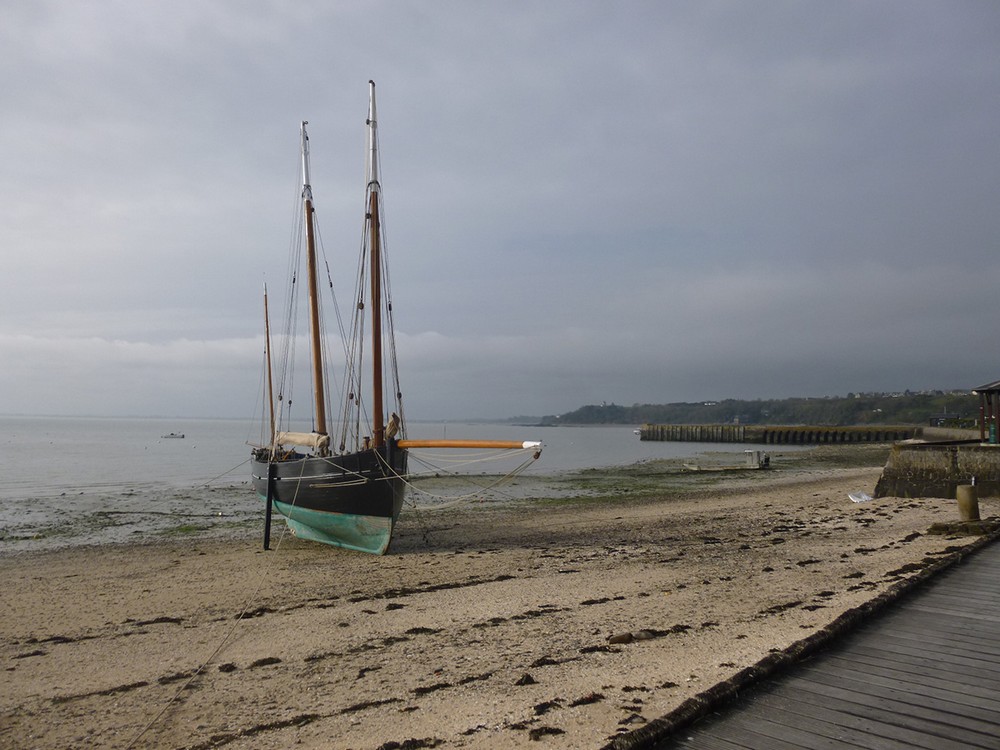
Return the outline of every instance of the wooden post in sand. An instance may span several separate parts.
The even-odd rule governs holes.
[[[263,547],[265,551],[269,550],[272,513],[276,467],[275,463],[272,462],[268,464],[268,474],[267,489],[264,538]]]
[[[964,522],[971,521],[980,521],[980,516],[978,502],[978,493],[975,485],[958,485],[956,489],[956,496],[959,512],[960,520]]]

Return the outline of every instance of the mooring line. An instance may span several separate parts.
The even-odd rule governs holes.
[[[209,486],[211,482],[217,481],[219,479],[232,473],[241,468],[252,460],[249,458],[243,461],[239,464],[224,472],[195,486],[197,488],[201,488]]]
[[[187,680],[182,683],[161,709],[126,746],[126,750],[131,750],[142,737],[162,718],[167,711],[178,699],[184,690],[188,688],[197,677],[204,673],[205,669],[211,664],[231,639],[248,612],[257,599],[267,575],[274,563],[288,528],[286,524],[280,534],[274,550],[275,555],[269,556],[262,568],[256,587],[233,624],[217,647],[190,676]],[[293,508],[296,501],[301,478],[300,476],[292,502]],[[247,462],[243,463],[226,473],[230,473]]]

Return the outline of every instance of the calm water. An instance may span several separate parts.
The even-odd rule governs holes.
[[[133,541],[159,535],[195,532],[201,530],[238,531],[259,523],[263,511],[249,483],[249,443],[258,441],[259,429],[243,420],[0,417],[0,447],[4,456],[0,478],[0,554],[70,545]],[[707,451],[743,454],[743,445],[641,442],[630,427],[515,427],[504,425],[409,423],[410,438],[475,438],[541,440],[545,446],[541,457],[525,471],[540,478],[578,469],[620,466],[653,459],[693,458]],[[524,454],[511,455],[494,462],[483,462],[484,454],[462,451],[411,451],[411,470],[418,474],[461,474],[468,478],[474,491],[478,476],[504,474],[523,462]],[[170,433],[184,433],[184,439],[163,437]],[[421,503],[420,493],[413,493],[412,502]]]

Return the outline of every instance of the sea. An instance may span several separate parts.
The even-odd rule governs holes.
[[[263,506],[250,485],[249,464],[251,445],[260,443],[260,427],[249,420],[24,416],[0,416],[0,556],[69,546],[145,542],[180,535],[243,534],[263,524]],[[641,441],[632,426],[515,426],[507,424],[448,422],[409,422],[408,438],[472,438],[540,441],[544,448],[536,460],[531,452],[411,451],[410,469],[417,477],[407,502],[415,506],[439,507],[451,497],[464,498],[478,494],[493,501],[516,501],[520,497],[516,482],[504,481],[519,471],[536,494],[547,479],[583,470],[616,467],[663,459],[696,461],[705,454],[733,453],[741,460],[745,445]],[[422,477],[450,480],[432,492],[420,491]]]

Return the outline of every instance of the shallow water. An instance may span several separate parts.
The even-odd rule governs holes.
[[[0,482],[0,554],[76,545],[146,541],[157,536],[244,533],[262,525],[262,508],[249,483],[249,442],[256,442],[255,427],[245,420],[0,417],[0,450],[5,454]],[[539,440],[545,444],[540,458],[525,468],[518,479],[507,476],[531,459],[530,452],[510,452],[487,462],[487,453],[447,450],[411,451],[410,469],[415,475],[415,490],[408,493],[408,504],[427,508],[468,501],[483,502],[509,501],[525,497],[566,497],[585,493],[578,485],[564,481],[566,473],[592,468],[617,467],[660,459],[696,459],[704,453],[731,453],[740,462],[745,445],[641,442],[630,427],[517,427],[506,425],[450,423],[410,423],[410,438],[477,438]],[[184,439],[163,437],[171,433],[184,433]]]

